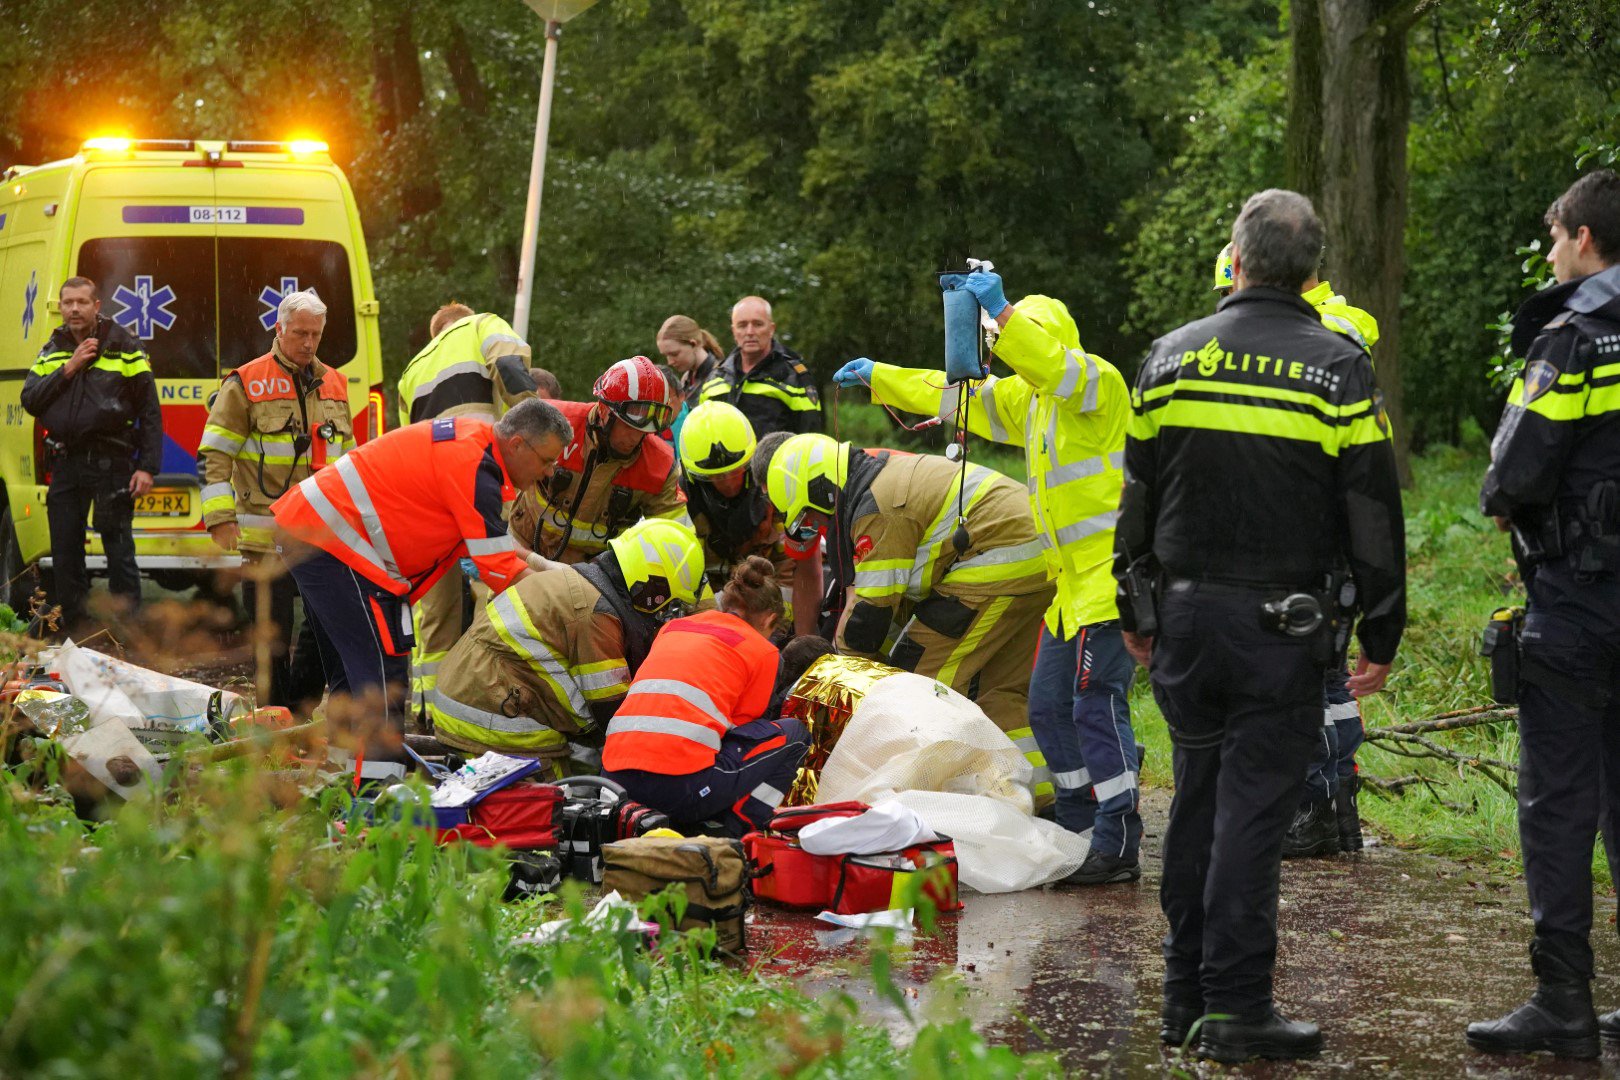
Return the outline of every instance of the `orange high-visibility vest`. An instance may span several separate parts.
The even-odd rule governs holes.
[[[740,617],[712,609],[664,625],[608,728],[603,755],[604,770],[638,770],[667,775],[687,775],[713,766],[726,731],[760,718],[769,704],[778,668],[779,654],[762,635]]]
[[[502,504],[516,497],[496,446],[492,423],[479,416],[458,416],[400,427],[364,444],[307,478],[271,506],[277,525],[297,539],[328,552],[385,590],[417,601],[460,557],[472,557],[493,593],[503,592],[526,566],[501,516]]]
[[[293,378],[280,364],[272,351],[238,367],[234,373],[240,381],[250,406],[263,402],[283,400],[299,401],[302,396]],[[348,391],[344,376],[330,367],[326,367],[318,389],[318,399],[342,402],[347,407]],[[322,417],[307,418],[308,431],[302,432],[311,439],[308,455],[309,467],[317,470],[329,462],[327,440],[316,436]]]

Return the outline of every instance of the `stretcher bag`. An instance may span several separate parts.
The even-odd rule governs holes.
[[[465,840],[482,847],[505,846],[517,850],[557,849],[561,841],[563,792],[553,784],[521,780],[483,793],[473,802],[453,808],[435,807],[441,843]]]
[[[764,831],[750,832],[742,840],[748,858],[755,866],[753,888],[755,897],[790,907],[826,910],[838,884],[840,856],[811,854],[801,849],[797,836],[799,830],[812,822],[834,817],[855,817],[870,809],[864,802],[849,801],[839,803],[783,808],[775,814]]]
[[[853,854],[836,857],[837,877],[826,909],[838,914],[860,914],[906,906],[901,892],[912,874],[928,874],[921,889],[940,912],[959,911],[962,906],[958,896],[958,868],[954,845],[950,840],[942,840],[915,845],[898,852],[878,854]]]
[[[681,838],[645,836],[609,843],[601,850],[605,869],[602,881],[603,892],[618,891],[624,898],[638,902],[672,884],[683,884],[688,902],[684,917],[675,929],[688,931],[712,925],[719,949],[738,954],[746,949],[745,916],[749,903],[749,868],[741,841],[712,837]]]

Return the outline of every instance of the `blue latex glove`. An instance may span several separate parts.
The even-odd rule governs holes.
[[[848,362],[834,373],[833,380],[838,386],[847,388],[871,385],[875,363],[869,358],[862,357]]]
[[[1009,305],[1004,294],[1002,280],[999,274],[981,270],[975,270],[966,277],[962,287],[972,293],[986,313],[994,318],[1000,315]]]
[[[460,569],[468,581],[477,581],[481,580],[478,568],[474,560],[470,558],[460,558],[459,563]]]

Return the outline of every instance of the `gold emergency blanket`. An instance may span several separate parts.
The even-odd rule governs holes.
[[[787,807],[816,803],[820,772],[858,704],[875,683],[899,670],[879,662],[855,657],[828,654],[815,662],[795,684],[784,705],[783,714],[799,719],[807,726],[810,740],[809,749],[784,803]]]

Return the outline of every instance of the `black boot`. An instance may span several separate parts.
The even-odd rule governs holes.
[[[1202,1005],[1180,1005],[1166,1002],[1162,1005],[1160,1040],[1165,1045],[1178,1047],[1185,1044],[1194,1025],[1204,1013]]]
[[[1538,940],[1531,943],[1532,966],[1539,985],[1529,1001],[1502,1018],[1469,1024],[1466,1033],[1467,1043],[1476,1050],[1492,1053],[1529,1053],[1546,1050],[1560,1057],[1589,1059],[1600,1056],[1599,1025],[1593,1007],[1589,980],[1561,958],[1552,955]]]
[[[1109,855],[1097,850],[1091,850],[1083,864],[1077,870],[1055,883],[1060,886],[1073,886],[1124,883],[1137,880],[1141,874],[1139,860]]]
[[[1357,800],[1360,783],[1359,774],[1353,774],[1340,780],[1334,799],[1334,807],[1337,819],[1340,851],[1353,852],[1364,849]]]
[[[1620,1044],[1620,1008],[1599,1016],[1597,1021],[1600,1037],[1604,1042],[1612,1044]]]
[[[1325,798],[1304,803],[1297,812],[1284,839],[1282,853],[1283,858],[1310,857],[1337,853],[1339,849],[1338,823],[1331,802]]]
[[[1199,1055],[1226,1064],[1234,1064],[1255,1058],[1292,1059],[1314,1056],[1322,1050],[1323,1040],[1319,1028],[1313,1023],[1289,1021],[1273,1010],[1266,1017],[1254,1022],[1206,1020],[1201,1030]]]

